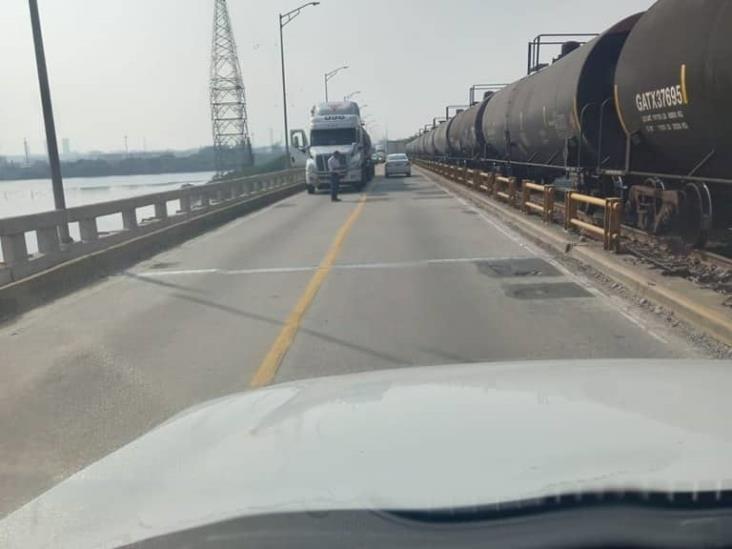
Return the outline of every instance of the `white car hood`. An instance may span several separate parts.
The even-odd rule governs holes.
[[[671,490],[732,487],[732,404],[729,395],[732,384],[732,363],[689,361],[549,361],[412,368],[291,383],[224,398],[187,411],[65,481],[0,522],[0,547],[111,547],[235,517],[291,511],[366,509],[425,509],[470,506],[588,490],[628,489]]]

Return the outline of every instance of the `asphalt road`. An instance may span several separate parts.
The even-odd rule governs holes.
[[[607,297],[551,260],[509,229],[450,194],[422,174],[408,179],[376,179],[364,195],[344,194],[342,203],[332,204],[325,195],[299,195],[188,242],[105,281],[53,303],[0,328],[0,515],[6,514],[79,469],[142,434],[179,411],[197,403],[258,384],[395,367],[520,359],[682,357],[695,356],[686,342],[638,318],[620,302]]]

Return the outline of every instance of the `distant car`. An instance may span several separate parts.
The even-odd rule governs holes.
[[[383,152],[379,151],[378,151],[372,154],[372,161],[374,164],[378,164],[386,162],[385,161],[385,156]]]
[[[411,164],[406,154],[400,153],[398,154],[391,154],[386,157],[385,168],[385,177],[390,177],[396,175],[403,175],[411,178]]]

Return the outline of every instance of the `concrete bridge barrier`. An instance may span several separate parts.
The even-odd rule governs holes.
[[[91,280],[116,271],[232,219],[283,199],[304,189],[304,172],[301,168],[202,185],[185,187],[175,190],[69,208],[64,211],[52,211],[0,219],[0,242],[4,262],[0,264],[0,319],[16,314],[77,288]],[[68,243],[60,241],[58,227],[65,223],[78,223],[80,240]],[[97,221],[100,217],[120,215],[123,227],[119,231],[99,232]],[[38,252],[29,255],[25,235],[33,232],[37,236]],[[154,218],[138,220],[138,208],[154,206]]]

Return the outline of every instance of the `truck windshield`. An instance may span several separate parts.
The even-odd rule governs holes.
[[[317,146],[342,145],[349,145],[357,141],[355,128],[345,128],[343,129],[313,130],[311,133],[311,146]]]

